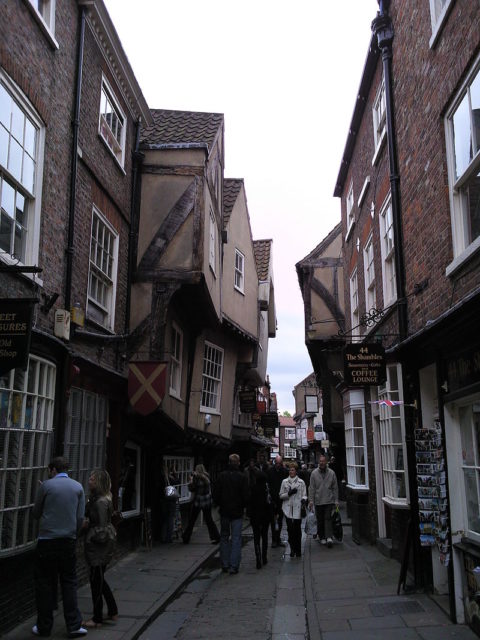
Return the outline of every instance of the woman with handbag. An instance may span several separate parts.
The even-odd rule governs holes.
[[[283,480],[280,488],[279,497],[282,501],[282,510],[286,517],[287,524],[288,538],[290,549],[290,557],[301,557],[301,543],[302,533],[301,528],[302,516],[301,511],[307,500],[306,487],[304,481],[298,477],[297,472],[298,465],[293,461],[289,467],[289,476]]]
[[[89,496],[85,511],[84,528],[86,532],[84,545],[86,561],[90,569],[90,581],[93,605],[93,617],[84,623],[85,628],[96,628],[101,626],[104,621],[115,622],[118,617],[118,608],[112,592],[105,578],[105,570],[113,555],[116,536],[116,531],[111,521],[113,510],[111,491],[111,480],[107,471],[99,469],[92,471],[88,481]],[[103,598],[107,606],[107,617],[103,618]]]
[[[187,544],[189,543],[195,522],[200,512],[202,512],[206,522],[212,543],[220,543],[220,534],[211,514],[212,500],[210,480],[209,474],[206,471],[203,464],[197,465],[188,485],[188,489],[193,495],[193,502],[189,517],[188,524],[182,535],[183,542]]]

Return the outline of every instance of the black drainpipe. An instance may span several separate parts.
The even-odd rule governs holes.
[[[407,337],[407,308],[405,294],[405,270],[403,250],[403,237],[401,219],[400,192],[400,178],[398,170],[397,151],[397,145],[394,121],[392,78],[392,46],[394,35],[392,22],[388,12],[391,0],[379,0],[379,11],[371,26],[373,34],[377,37],[378,46],[382,54],[383,70],[385,86],[386,112],[387,140],[388,147],[391,191],[393,224],[395,237],[395,262],[397,297],[399,309],[398,316],[400,343]]]
[[[81,90],[83,67],[85,27],[85,7],[82,7],[80,17],[80,36],[78,53],[76,91],[75,102],[75,109],[73,125],[72,160],[70,182],[70,194],[67,247],[66,252],[66,261],[65,302],[65,309],[70,311],[71,303],[72,273],[73,268],[74,240],[74,225],[76,193],[76,184],[79,124],[80,116]]]
[[[128,335],[130,327],[130,317],[131,297],[132,275],[135,269],[136,247],[138,233],[139,211],[138,213],[139,201],[139,184],[138,171],[144,155],[139,153],[139,149],[141,125],[141,118],[138,118],[136,125],[135,147],[132,156],[132,179],[131,194],[130,225],[128,251],[127,282],[125,313],[124,335]]]

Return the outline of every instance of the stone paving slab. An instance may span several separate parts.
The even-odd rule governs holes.
[[[404,628],[398,629],[392,628],[387,630],[385,629],[369,629],[361,630],[357,629],[348,631],[330,631],[322,634],[322,640],[385,640],[386,636],[388,636],[388,640],[420,640],[420,637],[414,629],[410,628]],[[444,640],[439,638],[436,640]]]
[[[418,629],[419,637],[423,640],[478,640],[478,636],[469,628],[463,625],[456,625],[440,626],[436,625],[431,627],[423,627]]]
[[[349,619],[349,624],[352,629],[387,629],[399,627],[407,627],[401,616],[395,615],[386,615],[388,616],[353,619]]]
[[[284,606],[275,608],[272,629],[272,633],[289,633],[298,634],[305,633],[306,629],[305,607],[303,606],[284,605]]]
[[[328,602],[317,603],[316,605],[317,615],[320,622],[326,619],[333,619],[368,618],[373,617],[368,605],[360,603],[341,606],[331,606]]]
[[[276,605],[287,605],[304,606],[304,592],[303,588],[281,588],[277,590],[276,599]]]

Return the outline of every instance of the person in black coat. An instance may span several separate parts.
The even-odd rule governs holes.
[[[241,557],[241,536],[244,510],[249,500],[249,489],[247,476],[240,470],[240,457],[236,454],[230,454],[229,459],[229,465],[227,470],[220,473],[214,485],[212,494],[213,500],[219,507],[221,528],[220,535],[220,555],[223,573],[238,574]]]
[[[284,546],[281,540],[281,532],[283,520],[282,500],[279,497],[280,488],[284,478],[288,477],[288,470],[284,467],[282,457],[278,454],[275,459],[275,463],[269,470],[267,476],[268,483],[273,505],[273,514],[271,519],[272,539],[272,548],[280,546]]]
[[[254,540],[254,544],[256,559],[256,567],[259,569],[267,563],[268,535],[268,531],[272,516],[273,511],[273,507],[267,481],[267,477],[265,473],[259,470],[256,474],[255,483],[251,486],[250,493],[250,517]]]

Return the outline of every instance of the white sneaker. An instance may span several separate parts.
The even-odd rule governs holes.
[[[326,545],[327,544],[327,540],[324,538],[323,537],[320,541],[320,542],[322,545]]]
[[[79,637],[84,636],[88,634],[88,630],[86,629],[81,626],[76,630],[71,631],[68,633],[69,637]]]
[[[36,625],[34,625],[31,630],[33,635],[40,636],[40,631],[39,633],[38,626]]]
[[[326,542],[328,547],[331,548],[333,544],[333,542],[332,538],[328,537]]]

